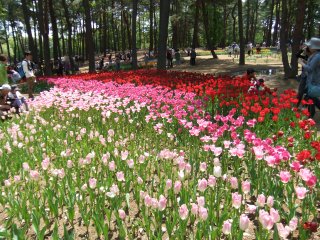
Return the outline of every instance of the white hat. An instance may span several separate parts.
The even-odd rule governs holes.
[[[309,39],[311,40],[307,42],[304,44],[310,48],[310,49],[319,50],[320,50],[320,39],[318,38],[312,37],[314,38]]]
[[[9,90],[10,91],[11,90],[11,86],[8,84],[3,84],[0,88],[0,90]]]

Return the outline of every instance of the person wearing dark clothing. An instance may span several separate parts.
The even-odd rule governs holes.
[[[104,57],[102,57],[99,63],[99,70],[101,70],[101,72],[104,68]]]
[[[319,101],[320,93],[320,39],[318,38],[311,38],[311,40],[305,44],[309,49],[310,50],[310,54],[308,58],[308,62],[300,58],[299,61],[303,68],[306,73],[307,77],[306,83],[307,87],[307,98],[312,100],[314,104],[308,106],[310,114],[310,117],[313,118],[315,114],[315,108],[316,106],[319,110],[320,108],[320,99]]]
[[[192,49],[192,50],[190,54],[190,64],[191,66],[195,66],[196,64],[196,55],[197,57],[195,50],[196,49]]]
[[[297,107],[299,107],[304,96],[307,92],[307,74],[304,69],[305,68],[302,68],[302,72],[300,76],[299,75],[300,81],[298,90],[298,94],[297,96],[298,100]],[[298,59],[300,58],[306,61],[308,60],[308,58],[311,54],[310,50],[307,46],[306,48],[300,50],[296,55],[296,56]]]
[[[167,62],[168,68],[172,68],[173,66],[173,61],[172,52],[169,48],[167,51]]]

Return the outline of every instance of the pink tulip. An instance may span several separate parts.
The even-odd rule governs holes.
[[[124,210],[120,209],[118,210],[119,218],[122,220],[124,220],[126,216],[126,214]]]
[[[131,169],[134,167],[134,160],[132,159],[128,159],[130,160],[127,160],[128,167]]]
[[[140,176],[139,178],[138,176],[137,181],[139,185],[143,184],[143,180]]]
[[[50,162],[49,158],[47,158],[43,160],[41,164],[43,170],[47,170],[50,164]]]
[[[4,185],[7,187],[11,186],[11,183],[9,179],[5,179],[7,180],[4,180]]]
[[[236,192],[237,193],[232,193],[232,206],[237,209],[239,209],[241,207],[242,201],[242,196]]]
[[[20,175],[15,175],[14,178],[14,182],[16,183],[20,181],[21,179]]]
[[[174,191],[176,194],[180,192],[182,185],[183,184],[179,181],[176,181],[174,184]]]
[[[124,174],[122,171],[116,173],[117,180],[121,182],[121,181],[124,182],[125,181]]]
[[[189,211],[186,205],[187,204],[183,204],[179,209],[179,214],[181,219],[183,220],[187,219]]]
[[[199,207],[199,216],[201,220],[205,221],[208,217],[208,210],[207,209],[203,207]]]
[[[152,198],[151,201],[151,207],[155,209],[159,207],[158,206],[159,204],[157,199],[156,198]]]
[[[91,189],[95,189],[97,184],[97,180],[94,178],[90,178],[89,181],[89,186]]]
[[[170,179],[169,178],[166,182],[166,187],[167,189],[171,189],[172,187],[172,180]]]
[[[272,219],[273,222],[276,223],[280,221],[280,216],[278,211],[273,208],[271,208],[270,211],[270,215]]]
[[[243,181],[242,184],[242,190],[244,194],[248,194],[250,192],[250,188],[251,186],[250,182],[246,180],[247,181]]]
[[[204,179],[198,180],[198,190],[202,192],[204,192],[206,190],[207,186],[207,180],[203,178]]]
[[[289,227],[291,231],[295,231],[298,225],[298,218],[297,217],[293,217],[290,221],[289,223]]]
[[[111,171],[115,171],[116,167],[115,163],[116,162],[113,161],[109,162],[109,170]]]
[[[290,228],[287,226],[283,227],[285,226],[281,223],[277,223],[276,225],[278,230],[279,236],[284,239],[288,239],[287,238],[290,234]]]
[[[212,175],[210,175],[208,179],[208,185],[213,188],[216,184],[216,178]]]
[[[69,169],[73,167],[73,162],[70,160],[68,160],[67,163],[67,168],[69,168]]]
[[[299,172],[302,167],[303,166],[299,163],[301,162],[295,161],[291,163],[290,166],[293,171],[298,172]]]
[[[274,197],[273,196],[269,196],[267,199],[267,204],[270,209],[274,204]]]
[[[200,170],[201,172],[205,172],[207,168],[207,164],[205,162],[201,162],[203,163],[200,163]]]
[[[308,191],[305,187],[296,187],[295,190],[296,194],[298,198],[299,199],[301,200],[305,198],[306,194]]]
[[[247,215],[243,214],[240,216],[239,226],[241,230],[246,231],[244,230],[248,229],[250,221]]]
[[[291,174],[287,171],[281,171],[279,175],[280,177],[281,182],[286,183],[288,183],[291,177]]]
[[[147,194],[146,196],[145,194],[144,201],[145,205],[148,207],[150,207],[152,204],[152,198]]]
[[[23,164],[23,170],[25,171],[29,171],[30,169],[29,164],[25,162]]]
[[[254,205],[249,205],[248,203],[248,211],[249,213],[254,214],[256,211],[257,207]]]
[[[220,166],[214,166],[214,176],[218,178],[221,177],[222,173],[222,170]]]
[[[259,222],[262,224],[263,228],[270,230],[271,230],[274,224],[274,223],[271,217],[268,213],[269,212],[263,211],[265,210],[260,210],[259,213]]]
[[[197,215],[198,213],[198,205],[194,203],[192,203],[191,206],[191,212],[193,215]]]
[[[204,207],[205,205],[205,198],[202,196],[198,197],[197,198],[197,203],[199,207]]]
[[[160,195],[158,203],[158,207],[160,211],[162,211],[166,208],[167,200],[163,195]]]
[[[230,181],[231,187],[233,189],[237,189],[238,187],[238,182],[237,178],[233,177],[231,177],[229,181]]]
[[[232,224],[232,220],[230,219],[223,222],[222,232],[226,235],[229,235],[231,232]]]
[[[185,167],[185,169],[186,173],[190,173],[192,169],[191,165],[188,163],[187,163]]]
[[[312,175],[311,171],[309,169],[303,168],[305,169],[301,169],[299,173],[299,175],[304,181],[308,181]]]
[[[257,202],[257,206],[262,207],[264,207],[266,200],[266,198],[264,194],[260,194],[259,196],[258,194]]]
[[[40,175],[39,176],[39,172],[36,170],[30,170],[30,178],[33,180],[38,180]]]
[[[81,188],[82,191],[86,191],[87,187],[87,184],[83,184]]]

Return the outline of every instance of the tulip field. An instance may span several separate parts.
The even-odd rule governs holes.
[[[30,103],[31,111],[0,124],[0,176],[1,184],[0,211],[0,239],[215,239],[319,239],[320,199],[319,187],[320,167],[320,142],[314,120],[308,118],[308,111],[296,109],[296,92],[290,89],[282,93],[254,95],[246,93],[251,83],[246,77],[215,76],[180,72],[164,72],[153,70],[139,70],[135,72],[109,72],[98,74],[86,74],[41,80],[55,85],[50,91],[43,92]]]

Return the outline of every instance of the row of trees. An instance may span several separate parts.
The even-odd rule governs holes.
[[[73,56],[77,55],[82,56],[89,61],[90,72],[95,70],[95,55],[105,53],[106,49],[111,49],[115,51],[133,50],[134,67],[137,65],[136,55],[137,49],[148,49],[159,53],[158,68],[165,68],[165,57],[167,45],[174,48],[197,47],[205,47],[212,50],[216,47],[224,47],[233,42],[240,42],[241,52],[240,64],[244,64],[244,45],[249,42],[265,42],[269,46],[274,45],[280,39],[281,45],[286,46],[292,39],[292,49],[296,52],[302,40],[320,34],[319,13],[320,0],[175,0],[54,0],[0,0],[0,51],[7,54],[11,60],[21,59],[24,50],[28,49],[33,52],[35,61],[44,60],[45,74],[51,74],[50,59],[55,59],[68,54],[73,68]],[[287,48],[282,47],[283,61],[287,77],[297,74],[297,60],[294,55],[288,61]]]

